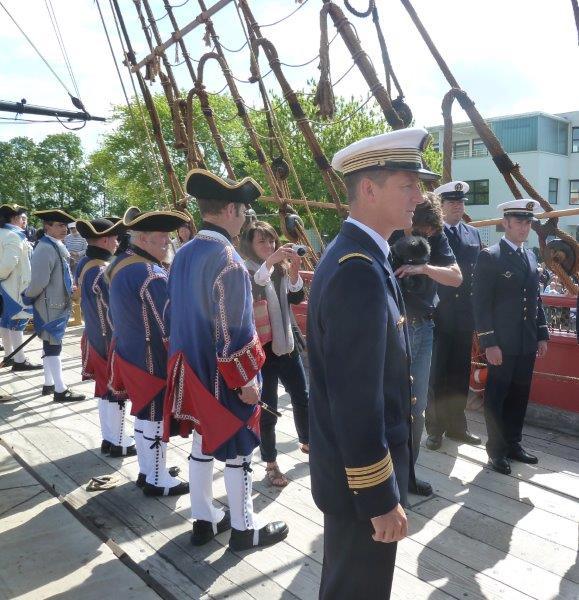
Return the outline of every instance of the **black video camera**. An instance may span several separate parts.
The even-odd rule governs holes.
[[[430,246],[425,237],[413,235],[403,237],[396,241],[392,247],[393,268],[395,270],[404,265],[420,265],[427,264],[430,259]],[[398,280],[403,292],[409,292],[413,294],[420,294],[425,292],[428,279],[428,275],[407,275]]]

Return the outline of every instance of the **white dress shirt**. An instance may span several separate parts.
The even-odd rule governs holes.
[[[377,232],[368,226],[355,219],[350,216],[348,216],[345,222],[348,222],[356,226],[362,230],[370,236],[376,243],[382,251],[384,253],[385,259],[387,262],[390,251],[390,247],[388,241],[384,238]]]

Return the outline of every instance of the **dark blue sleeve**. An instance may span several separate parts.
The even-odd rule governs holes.
[[[385,432],[385,405],[383,384],[387,345],[387,298],[383,279],[373,266],[364,261],[352,259],[339,266],[324,295],[322,315],[323,346],[326,351],[325,366],[330,415],[338,446],[335,450],[341,457],[356,510],[360,518],[365,519],[385,514],[399,503],[399,492]]]
[[[428,239],[431,249],[431,254],[429,263],[434,266],[440,266],[444,267],[456,264],[456,258],[449,244],[448,239],[445,233],[443,232],[429,237]]]

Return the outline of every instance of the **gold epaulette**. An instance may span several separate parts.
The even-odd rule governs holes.
[[[389,451],[386,456],[381,460],[373,464],[363,467],[359,467],[345,468],[349,488],[354,490],[372,487],[376,486],[386,481],[393,473],[393,464]]]
[[[489,330],[491,331],[481,332],[477,333],[478,336],[481,337],[495,333],[494,332],[494,330]]]
[[[345,255],[338,260],[339,264],[342,264],[348,260],[352,259],[353,258],[360,258],[365,260],[371,264],[373,263],[373,259],[370,257],[364,254],[360,253],[352,253]]]

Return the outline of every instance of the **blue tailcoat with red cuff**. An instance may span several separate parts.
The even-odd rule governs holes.
[[[203,435],[203,452],[222,461],[240,456],[248,456],[259,443],[259,407],[245,404],[239,399],[238,390],[257,376],[265,358],[255,330],[250,279],[243,261],[225,234],[202,229],[194,239],[179,250],[172,265],[169,280],[169,309],[171,325],[165,419],[171,416],[181,422],[179,432],[186,437],[194,429]],[[165,422],[165,437],[168,437],[168,423]]]
[[[167,351],[167,332],[164,316],[167,300],[167,272],[153,258],[136,248],[131,248],[119,255],[109,268],[108,275],[110,282],[110,314],[114,330],[109,365],[110,374],[109,387],[115,398],[130,398],[132,405],[131,413],[139,418],[154,421],[161,420],[166,381]]]
[[[108,362],[112,336],[112,328],[109,317],[109,291],[105,273],[111,257],[110,253],[99,248],[89,247],[86,255],[82,257],[77,266],[75,281],[80,290],[80,300],[85,326],[81,341],[82,361],[82,380],[95,380],[95,398],[106,398],[110,396],[108,389]]]

